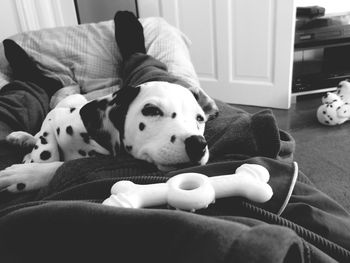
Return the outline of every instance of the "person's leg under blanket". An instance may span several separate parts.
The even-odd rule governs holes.
[[[325,195],[312,186],[304,183],[302,174],[300,171],[298,181],[295,187],[291,200],[282,214],[283,217],[298,224],[348,249],[350,249],[346,243],[350,235],[349,224],[350,217],[336,202]],[[92,162],[88,159],[82,159],[65,163],[60,169],[56,178],[51,185],[52,191],[48,191],[37,200],[72,200],[76,199],[81,200],[93,200],[106,198],[106,194],[109,195],[109,190],[114,182],[113,178],[132,176],[125,173],[131,169],[125,169],[125,164],[119,167],[114,160],[105,160],[103,164],[97,159]],[[241,130],[236,127],[236,136],[226,136],[232,140],[228,143],[232,148],[232,152],[230,153],[227,146],[227,141],[218,141],[221,137],[214,137],[218,133],[223,134],[226,132],[230,133],[231,126],[227,120],[227,128],[221,126],[214,120],[209,122],[207,128],[207,134],[213,139],[209,140],[211,149],[215,149],[215,153],[213,157],[216,161],[207,166],[193,167],[177,171],[176,173],[187,172],[204,172],[208,175],[226,174],[228,165],[232,166],[236,165],[234,159],[243,143],[237,136],[242,133],[241,139],[249,144],[250,137],[254,138],[254,132],[250,133],[247,129],[249,123],[256,121],[256,116],[252,119],[251,115],[243,112],[235,108],[219,103],[220,113],[219,118],[229,119],[234,117],[234,123],[244,123]],[[236,210],[231,215],[232,207],[232,203],[228,203],[228,205],[217,211],[216,207],[220,205],[224,200],[218,200],[216,204],[203,211],[204,214],[208,213],[212,215],[229,217],[233,215],[245,216],[249,218],[256,218],[271,224],[280,224],[282,218],[274,214],[277,220],[272,222],[270,217],[258,217],[260,214]],[[258,152],[255,151],[255,143],[251,143],[250,150],[237,158],[243,162],[247,162],[251,161],[251,157],[265,152],[265,143],[263,148],[257,147]],[[157,175],[162,175],[155,172],[148,164],[145,169],[145,164],[139,165],[144,169],[134,170],[133,176],[145,176],[149,175],[153,178]],[[273,156],[265,159],[283,166],[285,163],[275,160],[279,152],[276,146]],[[316,211],[319,218],[315,218],[316,213],[305,213],[299,211],[303,210]],[[137,167],[137,163],[135,159],[128,167]],[[68,178],[79,177],[79,180],[72,180]],[[277,145],[274,139],[270,144]],[[274,125],[270,124],[269,129]],[[82,168],[77,170],[77,166]],[[211,168],[213,173],[209,173]],[[303,208],[298,211],[298,207]],[[257,143],[258,147],[262,144]],[[288,166],[292,166],[289,162]],[[224,160],[229,162],[222,162]],[[70,181],[73,183],[66,183]]]
[[[316,188],[306,176],[301,172],[299,172],[298,178],[289,202],[281,216],[288,219],[293,222],[298,224],[343,247],[350,251],[350,214],[338,203],[326,194]]]
[[[9,144],[6,140],[6,136],[13,131],[25,131],[31,134],[38,132],[45,117],[49,110],[49,104],[51,96],[59,89],[63,87],[60,81],[44,76],[33,60],[29,57],[25,51],[12,40],[7,39],[3,41],[4,47],[5,55],[12,69],[15,80],[3,87],[0,91],[0,170],[15,163],[20,162],[23,157],[23,151],[17,147]]]
[[[250,162],[254,156],[265,156],[270,162],[274,162],[280,166],[292,167],[290,160],[292,156],[294,143],[292,139],[286,140],[287,134],[281,131],[275,132],[277,125],[272,115],[266,114],[253,115],[223,103],[217,101],[220,111],[219,118],[207,122],[206,134],[212,155],[209,165],[184,169],[169,173],[165,176],[171,176],[178,173],[187,172],[197,172],[211,175],[226,174],[228,165],[234,167],[235,161]],[[349,239],[350,233],[350,216],[339,204],[307,182],[303,174],[299,172],[298,179],[291,198],[281,216],[346,248],[350,249]],[[59,192],[63,194],[65,190],[75,187],[79,184],[82,188],[84,183],[91,188],[91,181],[105,179],[107,186],[103,189],[110,189],[113,182],[112,178],[150,175],[162,176],[160,172],[156,173],[152,166],[134,161],[128,166],[136,169],[125,170],[125,165],[118,168],[115,160],[96,160],[92,163],[88,158],[65,163],[58,172],[58,176],[53,180],[51,185],[42,194],[40,200]],[[100,187],[95,190],[80,190],[74,193],[78,195],[67,194],[67,199],[96,199],[99,194],[101,199],[105,197],[107,191],[99,193]],[[282,148],[287,149],[283,153],[289,152],[290,157],[287,162],[278,161]],[[265,127],[254,128],[261,120],[268,121]],[[255,137],[256,132],[269,135],[265,138]],[[230,211],[221,211],[218,215],[230,216]],[[69,179],[73,177],[80,178],[75,183]],[[268,218],[257,218],[269,223]],[[267,134],[272,129],[274,136]],[[271,211],[266,208],[269,212],[274,213],[279,210]],[[279,183],[275,188],[281,188]],[[84,196],[80,193],[90,193]],[[211,207],[204,212],[210,212]],[[217,201],[217,206],[222,201]],[[72,184],[66,184],[70,180]],[[285,187],[287,193],[289,187]],[[280,175],[278,180],[282,180]],[[251,217],[257,216],[252,214]],[[137,169],[134,167],[142,167]]]
[[[34,134],[40,129],[41,124],[49,110],[49,98],[43,89],[33,83],[27,82],[15,81],[8,84],[0,90],[0,170],[1,170],[14,163],[20,162],[23,157],[23,151],[19,147],[12,145],[6,141],[6,136],[13,131],[25,131]]]
[[[146,54],[146,50],[143,29],[142,25],[137,20],[134,15],[128,12],[118,12],[114,18],[115,28],[115,39],[123,59],[123,70],[122,72],[123,86],[131,86],[135,87],[141,84],[152,81],[164,81],[172,83],[176,83],[185,87],[188,88],[189,85],[168,73],[166,65],[158,60]],[[131,29],[135,34],[129,34]]]
[[[293,155],[295,144],[294,139],[287,133],[278,129],[278,125],[272,113],[267,111],[262,111],[252,115],[244,111],[217,101],[220,111],[219,117],[207,123],[205,135],[208,143],[211,156],[210,162],[222,161],[225,160],[229,161],[239,158],[243,160],[256,156],[262,156],[285,161],[289,163],[293,160]],[[324,193],[317,189],[300,170],[290,200],[281,216],[322,236],[350,250],[350,214],[341,205]]]

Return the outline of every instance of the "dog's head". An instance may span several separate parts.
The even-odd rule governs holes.
[[[80,111],[83,122],[90,135],[99,143],[116,155],[120,145],[123,145],[126,151],[136,158],[153,163],[161,170],[169,170],[190,165],[203,165],[208,161],[209,153],[206,141],[203,135],[205,127],[206,116],[193,94],[187,89],[179,85],[166,82],[155,81],[143,84],[135,88],[131,87],[125,87],[109,98],[93,101],[85,105]]]

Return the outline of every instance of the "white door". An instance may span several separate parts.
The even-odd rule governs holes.
[[[138,5],[140,17],[155,16],[161,16],[185,33],[192,40],[191,52],[192,60],[203,87],[211,97],[231,103],[281,108],[289,108],[291,100],[291,83],[293,55],[295,12],[294,1],[268,0],[139,0]]]

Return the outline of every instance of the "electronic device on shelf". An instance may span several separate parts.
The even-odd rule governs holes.
[[[297,19],[296,23],[295,40],[295,48],[304,48],[310,46],[320,45],[324,45],[328,43],[333,44],[340,42],[344,42],[349,41],[350,37],[350,13],[343,13],[345,14],[330,15],[309,19],[305,18],[301,19]]]
[[[297,7],[296,13],[296,17],[299,18],[313,18],[326,15],[325,14],[325,8],[320,6],[308,6],[304,7]]]
[[[350,12],[348,13],[328,15],[314,18],[305,18],[297,19],[295,35],[293,76],[292,91],[294,93],[301,92],[323,90],[336,87],[341,80],[350,79]]]

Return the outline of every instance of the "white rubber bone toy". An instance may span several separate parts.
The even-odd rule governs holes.
[[[196,173],[187,173],[179,174],[171,178],[165,183],[142,185],[135,184],[130,181],[120,181],[114,184],[111,189],[111,196],[102,202],[105,205],[129,208],[138,208],[156,206],[167,204],[178,209],[192,211],[208,207],[208,205],[215,202],[215,199],[234,196],[239,196],[244,197],[253,201],[262,203],[270,200],[273,194],[272,188],[267,183],[270,176],[266,168],[260,165],[254,164],[244,164],[237,168],[235,174],[208,177],[202,174]]]

